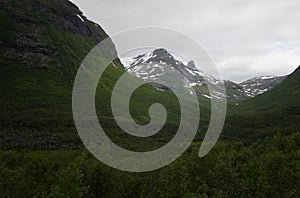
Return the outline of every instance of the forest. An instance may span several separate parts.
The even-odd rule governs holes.
[[[26,150],[16,151],[0,151],[0,197],[131,197],[183,197],[187,198],[206,197],[300,197],[300,132],[285,136],[279,133],[272,137],[257,141],[247,146],[240,142],[218,142],[211,152],[203,158],[199,158],[197,154],[201,142],[196,142],[177,160],[168,166],[152,172],[140,173],[132,173],[119,171],[101,163],[85,150],[50,150],[30,151]]]

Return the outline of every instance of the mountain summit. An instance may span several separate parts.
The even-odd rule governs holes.
[[[166,74],[167,71],[170,70],[177,73],[180,79],[179,80],[186,89],[186,90],[190,92],[189,88],[197,85],[202,86],[207,84],[203,76],[206,75],[205,74],[197,69],[193,61],[191,61],[185,64],[181,61],[174,58],[174,56],[165,49],[161,48],[162,49],[155,49],[154,51],[132,58],[124,58],[120,60],[124,65],[127,71],[128,72],[133,75],[144,80],[146,82],[151,84],[155,83],[158,79],[162,79]],[[207,75],[205,76],[214,82],[216,81],[212,76]]]

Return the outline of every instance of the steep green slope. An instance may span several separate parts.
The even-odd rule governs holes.
[[[268,136],[274,135],[275,133],[280,132],[285,134],[299,131],[300,125],[300,103],[299,105],[300,97],[300,67],[299,67],[279,85],[267,92],[252,99],[232,104],[229,104],[229,115],[228,115],[223,135],[225,138],[232,139],[240,138],[250,140],[254,140]]]
[[[298,105],[300,100],[300,66],[290,75],[280,84],[274,88],[267,92],[254,98],[249,100],[242,103],[241,102],[241,107],[244,111],[244,109],[248,111],[253,110],[260,110],[273,109],[280,108],[286,106],[291,106]]]
[[[71,94],[73,81],[77,70],[82,60],[93,46],[107,37],[106,33],[96,24],[86,19],[77,7],[68,1],[64,0],[42,1],[44,0],[27,0],[17,1],[3,0],[0,5],[0,14],[1,18],[0,31],[1,50],[0,57],[0,103],[1,107],[0,118],[0,128],[2,136],[8,137],[8,139],[4,139],[4,145],[7,141],[17,145],[28,142],[27,144],[43,143],[44,135],[50,135],[54,145],[59,141],[71,138],[65,135],[74,133],[74,125],[72,120],[71,105]],[[121,73],[123,69],[120,63],[116,59],[115,64],[119,67],[114,69]],[[106,78],[107,83],[113,80]],[[54,133],[65,134],[55,136]],[[34,136],[39,136],[41,141]],[[35,134],[30,137],[29,134]]]

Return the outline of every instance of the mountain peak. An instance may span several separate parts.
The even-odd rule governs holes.
[[[160,49],[156,49],[153,51],[145,54],[139,55],[133,58],[122,58],[122,61],[126,69],[127,68],[128,69],[136,66],[147,65],[152,65],[156,64],[169,66],[171,67],[184,66],[182,62],[175,59],[167,50],[163,48],[158,48]]]
[[[166,49],[162,48],[158,49],[156,49],[151,53],[152,57],[148,60],[155,63],[160,63],[160,64],[164,63],[165,65],[174,66],[178,65],[179,63]]]
[[[125,67],[128,72],[137,77],[140,78],[149,83],[155,82],[159,79],[163,79],[167,72],[172,70],[173,72],[177,73],[182,82],[183,87],[186,87],[187,91],[191,94],[190,87],[197,85],[202,85],[207,84],[202,75],[202,72],[198,71],[193,61],[191,61],[186,65],[181,61],[176,59],[173,55],[163,48],[160,48],[148,53],[138,56],[134,58],[122,58],[121,60]]]
[[[189,61],[186,66],[186,67],[191,68],[196,68],[196,66],[194,62],[195,61]]]
[[[152,53],[152,54],[157,55],[170,55],[170,54],[167,50],[163,48],[158,48],[160,49],[155,49]]]

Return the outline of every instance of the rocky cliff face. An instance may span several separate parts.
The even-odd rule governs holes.
[[[24,0],[20,1],[2,0],[0,6],[0,12],[1,20],[0,24],[1,38],[1,64],[19,63],[35,68],[56,71],[69,77],[74,75],[80,62],[90,49],[99,42],[108,37],[99,25],[88,20],[76,6],[67,0],[53,0],[49,1],[43,0]]]

